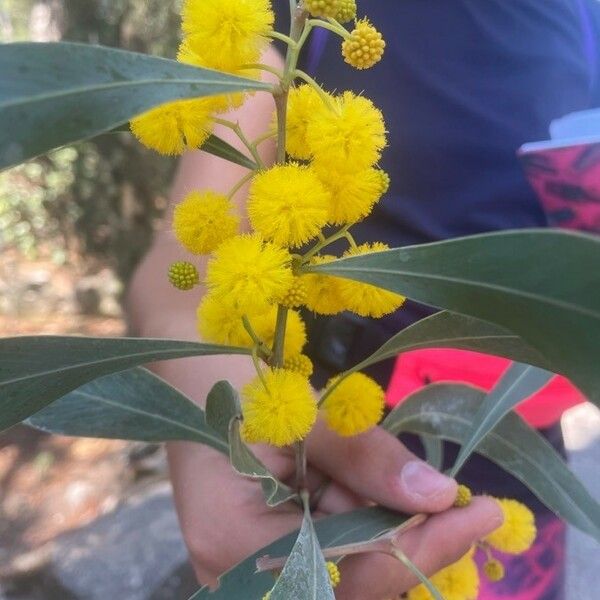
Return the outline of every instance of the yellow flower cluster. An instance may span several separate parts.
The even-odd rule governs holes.
[[[504,523],[495,531],[478,544],[488,556],[483,566],[483,573],[492,582],[503,580],[505,573],[504,565],[497,559],[492,556],[491,547],[502,552],[513,554],[519,554],[528,550],[534,542],[536,535],[535,519],[532,512],[523,504],[513,499],[496,499],[502,510],[504,517]],[[445,600],[475,600],[478,595],[480,581],[476,563],[473,559],[475,548],[472,549],[459,561],[437,573],[430,579]],[[424,585],[420,584],[408,592],[407,600],[433,600],[433,597]],[[470,492],[466,486],[459,486],[459,495],[470,497]]]
[[[457,562],[445,568],[434,575],[430,579],[432,583],[439,591],[444,600],[476,600],[479,592],[479,585],[480,583],[477,566],[473,558],[473,549]],[[408,592],[407,600],[433,600],[433,596],[423,584],[420,584]]]
[[[307,83],[295,86],[296,73],[280,82],[287,104],[285,124],[286,154],[280,151],[278,164],[263,166],[254,145],[244,138],[235,124],[230,124],[259,166],[231,189],[227,195],[210,190],[192,191],[173,209],[173,234],[184,249],[194,255],[208,255],[202,282],[207,290],[197,309],[198,333],[209,342],[251,349],[258,377],[243,390],[243,437],[250,443],[264,442],[279,446],[292,444],[305,438],[315,421],[319,406],[308,384],[314,365],[303,352],[307,341],[306,329],[298,309],[305,307],[319,314],[333,314],[348,310],[362,316],[379,317],[399,309],[405,298],[369,285],[310,272],[309,267],[339,258],[325,253],[332,237],[345,238],[348,246],[344,258],[388,249],[381,243],[356,245],[348,227],[366,218],[389,187],[389,176],[377,166],[387,142],[383,115],[368,98],[349,91],[331,95],[306,76]],[[270,0],[183,0],[182,27],[184,35],[177,58],[188,64],[246,76],[260,68],[259,60],[272,33],[273,17]],[[217,114],[243,101],[243,95],[230,95],[170,102],[132,120],[131,129],[143,143],[165,154],[179,154],[189,148],[198,148],[210,133]],[[383,413],[384,391],[372,379],[358,373],[330,383],[321,409],[328,425],[342,436],[356,435],[376,425]],[[381,58],[383,39],[366,19],[358,20],[351,34],[339,24],[356,18],[356,0],[303,0],[302,7],[344,37],[343,52],[356,67],[363,68]],[[179,262],[170,267],[169,278],[179,289],[190,289],[200,282],[200,276],[191,263]],[[244,232],[231,198],[248,182],[247,214],[250,232]],[[328,227],[340,229],[330,235]],[[313,19],[306,27],[319,25]]]
[[[272,28],[274,16],[269,0],[184,0],[182,14],[182,26],[184,37],[178,53],[178,60],[188,64],[234,74],[252,76],[251,72],[242,67],[258,62]],[[189,149],[199,148],[206,140],[212,129],[214,114],[239,105],[243,102],[243,94],[228,95],[170,102],[146,112],[131,121],[131,132],[145,145],[164,155],[178,155]]]

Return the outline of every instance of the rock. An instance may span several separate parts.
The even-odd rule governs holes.
[[[52,561],[46,576],[56,585],[78,600],[148,600],[167,596],[155,596],[171,580],[176,587],[187,567],[187,553],[179,528],[171,497],[170,487],[163,483],[139,497],[133,498],[113,512],[98,519],[88,526],[61,536],[55,541]],[[187,598],[187,595],[176,592],[170,598]]]

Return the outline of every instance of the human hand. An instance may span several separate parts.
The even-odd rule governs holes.
[[[432,469],[407,450],[396,438],[378,427],[353,438],[341,438],[319,423],[307,441],[309,487],[313,492],[327,479],[331,479],[317,506],[316,517],[348,511],[372,502],[406,513],[431,513],[431,518],[402,535],[400,547],[421,570],[430,575],[461,557],[473,543],[498,527],[503,521],[497,503],[487,498],[475,498],[467,508],[451,508],[456,495],[457,483]],[[302,516],[299,508],[291,502],[276,508],[266,507],[260,485],[233,472],[227,458],[207,448],[186,443],[172,443],[168,449],[179,517],[196,574],[202,583],[216,586],[218,575],[259,549],[300,526]],[[396,558],[374,553],[347,557],[340,565],[342,577],[336,592],[337,600],[383,600],[394,597],[414,586],[418,581]],[[294,458],[291,452],[258,446],[256,452],[278,478],[292,484],[295,473]]]

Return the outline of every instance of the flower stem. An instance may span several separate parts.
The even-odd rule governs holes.
[[[318,94],[323,102],[330,110],[334,111],[335,108],[331,101],[330,97],[316,81],[310,76],[302,70],[296,69],[294,72],[294,76],[303,80],[313,88]]]
[[[348,231],[351,225],[346,225],[338,231],[330,236],[321,240],[314,246],[303,255],[303,262],[306,263],[314,256],[323,249],[337,240],[346,238]]]
[[[268,72],[274,74],[280,81],[283,77],[283,73],[274,67],[260,63],[248,63],[250,64],[245,64],[240,67],[241,70],[258,70]]]
[[[272,351],[272,366],[279,368],[283,367],[284,357],[284,352],[285,334],[288,310],[285,306],[279,305],[277,312],[274,341]]]
[[[240,189],[255,175],[255,171],[251,171],[240,179],[231,189],[228,194],[227,198],[231,200]]]
[[[220,118],[215,118],[214,122],[230,129],[237,135],[240,140],[248,150],[255,161],[259,168],[264,169],[265,166],[256,148],[252,146],[251,142],[247,138],[239,125],[239,123]]]

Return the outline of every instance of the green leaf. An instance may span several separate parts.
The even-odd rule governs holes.
[[[473,418],[473,422],[471,434],[461,448],[449,475],[455,477],[466,461],[484,437],[496,426],[498,422],[518,404],[545,386],[552,378],[553,374],[545,370],[519,363],[513,363],[493,389],[486,396],[481,406]]]
[[[229,437],[230,425],[233,420],[241,416],[241,407],[239,397],[237,392],[228,381],[219,381],[212,387],[207,396],[206,403],[206,419],[208,424],[223,440],[227,441]]]
[[[206,409],[206,419],[209,426],[229,445],[230,461],[236,472],[243,476],[259,480],[268,506],[276,506],[293,499],[297,499],[297,494],[290,488],[277,479],[255,455],[241,438],[240,431],[241,408],[238,394],[228,381],[220,381],[215,384],[207,396]]]
[[[270,86],[261,82],[182,64],[175,61],[116,49],[82,44],[62,43],[17,43],[0,45],[0,71],[2,78],[0,89],[0,168],[11,166],[60,146],[94,136],[111,130],[152,107],[174,100],[250,90],[268,90]]]
[[[241,475],[259,480],[261,484],[266,501],[269,506],[273,507],[297,498],[296,492],[276,478],[255,455],[246,444],[242,441],[240,433],[240,427],[241,423],[238,419],[234,419],[231,423],[229,436],[230,458],[233,468]]]
[[[597,367],[600,351],[600,237],[555,230],[521,230],[486,234],[348,258],[312,267],[307,270],[349,278],[375,285],[407,296],[415,300],[469,315],[495,323],[519,336],[545,358],[548,364],[542,366],[570,377],[595,403],[600,404],[600,371]]]
[[[423,445],[425,452],[426,460],[428,464],[440,472],[443,467],[443,444],[441,440],[433,436],[421,435],[420,439]]]
[[[155,361],[192,356],[227,354],[250,354],[248,349],[173,340],[133,338],[96,338],[49,336],[25,336],[0,339],[0,431],[20,422],[69,392],[99,377]]]
[[[303,522],[295,544],[283,569],[270,595],[269,600],[335,600],[324,558],[316,535],[307,503],[305,508]]]
[[[30,418],[26,423],[42,430],[61,435],[160,442],[171,440],[185,440],[208,445],[227,455],[228,445],[206,424],[204,412],[181,393],[156,376],[142,368],[137,368],[106,376],[87,384],[59,399]]]
[[[479,444],[477,451],[496,463],[522,482],[547,506],[565,520],[600,541],[600,505],[587,491],[550,444],[515,413],[508,413]],[[469,439],[472,429],[472,415],[478,411],[485,399],[485,393],[468,385],[446,384],[433,384],[412,395],[389,414],[384,423],[386,429],[396,435],[404,431],[425,435],[433,435],[462,445]]]
[[[454,348],[496,355],[531,364],[542,366],[547,365],[547,361],[535,350],[529,346],[518,336],[502,328],[480,319],[447,311],[442,311],[423,319],[404,329],[392,337],[374,353],[348,372],[355,372],[404,352],[428,348]]]
[[[264,555],[277,556],[289,555],[299,532],[297,531],[279,539],[233,567],[220,578],[220,587],[213,592],[207,587],[203,587],[188,600],[261,600],[264,594],[273,587],[274,579],[270,572],[256,573],[256,560]],[[315,528],[321,548],[325,548],[372,539],[385,532],[401,525],[409,517],[378,507],[371,507],[326,517],[315,522]]]

